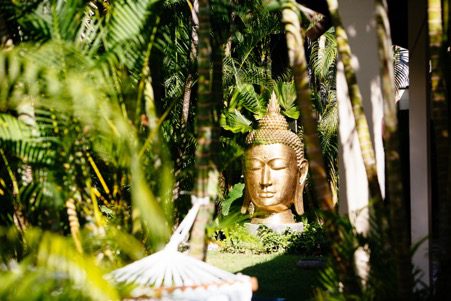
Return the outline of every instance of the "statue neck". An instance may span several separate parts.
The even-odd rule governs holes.
[[[274,213],[267,213],[263,215],[258,214],[261,212],[257,212],[256,217],[253,217],[251,221],[252,224],[274,224],[272,225],[279,224],[293,224],[295,223],[294,216],[290,209],[286,209],[286,210],[280,212]]]

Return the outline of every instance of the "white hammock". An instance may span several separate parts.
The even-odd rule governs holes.
[[[106,276],[117,282],[133,284],[138,287],[132,291],[132,297],[149,297],[167,301],[250,301],[252,296],[252,284],[249,276],[227,272],[177,251],[179,245],[187,236],[201,205],[207,204],[208,198],[201,199],[193,197],[193,206],[177,229],[164,249],[160,251],[112,272]]]

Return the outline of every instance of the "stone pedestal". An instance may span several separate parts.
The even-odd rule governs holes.
[[[285,232],[288,228],[295,232],[303,232],[304,228],[304,226],[302,222],[298,222],[300,223],[284,224],[261,224],[245,223],[244,225],[249,232],[250,233],[254,235],[257,235],[257,231],[260,225],[264,225],[272,230],[276,233],[281,234]]]

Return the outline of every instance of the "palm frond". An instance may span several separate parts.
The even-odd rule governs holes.
[[[237,75],[239,82],[252,84],[261,86],[267,89],[268,92],[271,91],[274,84],[274,82],[271,78],[268,73],[267,67],[259,67],[254,64],[246,64],[245,68],[242,67],[240,71]]]
[[[32,132],[30,128],[23,122],[18,119],[18,118],[8,114],[0,114],[0,141],[11,140],[27,140],[32,138]]]
[[[34,98],[36,107],[51,108],[60,115],[66,115],[72,117],[65,121],[67,125],[59,126],[52,126],[55,121],[48,114],[42,117],[45,125],[42,130],[57,136],[59,140],[64,142],[61,146],[71,151],[71,146],[79,143],[78,139],[87,136],[91,139],[94,147],[101,146],[105,141],[119,158],[129,158],[128,166],[131,176],[132,186],[132,198],[136,207],[141,208],[144,213],[141,218],[146,221],[149,231],[153,232],[152,239],[158,240],[169,233],[167,223],[154,195],[147,185],[141,164],[138,134],[136,128],[125,118],[122,110],[117,102],[109,97],[114,93],[109,81],[104,75],[103,70],[93,66],[91,58],[84,56],[82,52],[75,47],[61,42],[54,43],[50,42],[41,47],[31,48],[26,46],[18,47],[7,53],[0,53],[0,71],[2,75],[0,82],[2,89],[2,103],[6,107],[14,107],[14,99],[20,99],[25,96]],[[81,160],[77,164],[80,168],[84,179],[89,178],[89,171]],[[80,183],[74,173],[74,181],[80,187],[86,187],[90,192],[91,182]],[[55,158],[56,155],[45,154],[36,158]],[[23,152],[35,156],[39,154],[25,148]],[[57,62],[63,56],[63,73]],[[57,54],[55,59],[50,54]],[[37,56],[43,59],[36,60]],[[84,134],[79,136],[75,133]]]
[[[80,21],[88,10],[88,2],[81,0],[77,0],[68,2],[63,0],[58,0],[54,1],[42,1],[39,5],[30,6],[34,8],[31,13],[29,4],[24,5],[21,3],[17,4],[16,9],[22,10],[27,9],[28,13],[23,15],[17,21],[21,25],[23,32],[22,36],[24,41],[30,40],[44,42],[52,39],[70,41],[76,41],[80,39],[83,28],[83,22]]]
[[[396,90],[398,91],[402,88],[405,88],[409,86],[409,54],[407,49],[402,48],[398,46],[394,46],[393,56],[395,85]]]
[[[157,0],[142,0],[138,1],[124,0],[114,1],[111,7],[110,18],[107,23],[105,28],[106,32],[105,47],[108,51],[112,51],[119,59],[123,63],[131,70],[137,80],[139,80],[143,70],[145,58],[149,48],[152,44],[152,33],[155,27],[158,23],[158,18],[153,12],[152,6],[158,2]]]
[[[255,48],[261,43],[268,39],[270,35],[281,31],[280,22],[276,13],[272,12],[268,12],[263,9],[263,7],[260,7],[260,12],[250,14],[246,11],[237,13],[239,18],[242,23],[243,29],[234,33],[234,37],[236,46],[235,51],[240,60],[240,66],[243,66],[247,62]]]
[[[321,145],[324,153],[329,153],[330,151],[337,152],[337,141],[336,141],[338,130],[338,108],[336,102],[332,102],[327,105],[323,113],[319,122],[318,129],[322,138],[321,141]],[[335,158],[334,154],[331,155]]]
[[[35,136],[31,128],[13,116],[8,114],[0,114],[0,147],[6,151],[8,155],[26,164],[47,165],[54,161],[56,154],[55,150],[52,147],[51,141],[44,138],[38,137]]]
[[[1,273],[2,285],[0,289],[0,297],[3,299],[6,295],[8,299],[19,300],[27,299],[30,300],[47,299],[50,295],[57,295],[66,300],[72,299],[85,300],[118,300],[119,296],[117,290],[103,278],[103,274],[96,264],[94,258],[86,257],[78,253],[67,239],[50,233],[46,233],[33,229],[26,232],[26,240],[31,251],[29,256],[22,263],[15,266],[12,270]],[[39,283],[42,285],[35,285]]]
[[[312,43],[311,48],[311,62],[313,71],[315,75],[323,81],[328,80],[329,75],[332,71],[333,67],[336,63],[337,51],[337,43],[335,37],[334,29],[332,28],[326,32],[317,40]]]

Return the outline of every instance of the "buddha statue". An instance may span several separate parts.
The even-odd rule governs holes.
[[[304,213],[303,198],[303,191],[308,169],[308,161],[304,158],[302,141],[296,134],[290,131],[285,117],[281,115],[279,104],[273,91],[265,116],[258,123],[258,128],[246,136],[246,148],[244,158],[245,198],[241,211],[243,213],[249,212],[252,217],[251,224],[263,224],[272,225],[295,224],[294,216],[291,209],[293,203],[296,213],[300,215]]]

